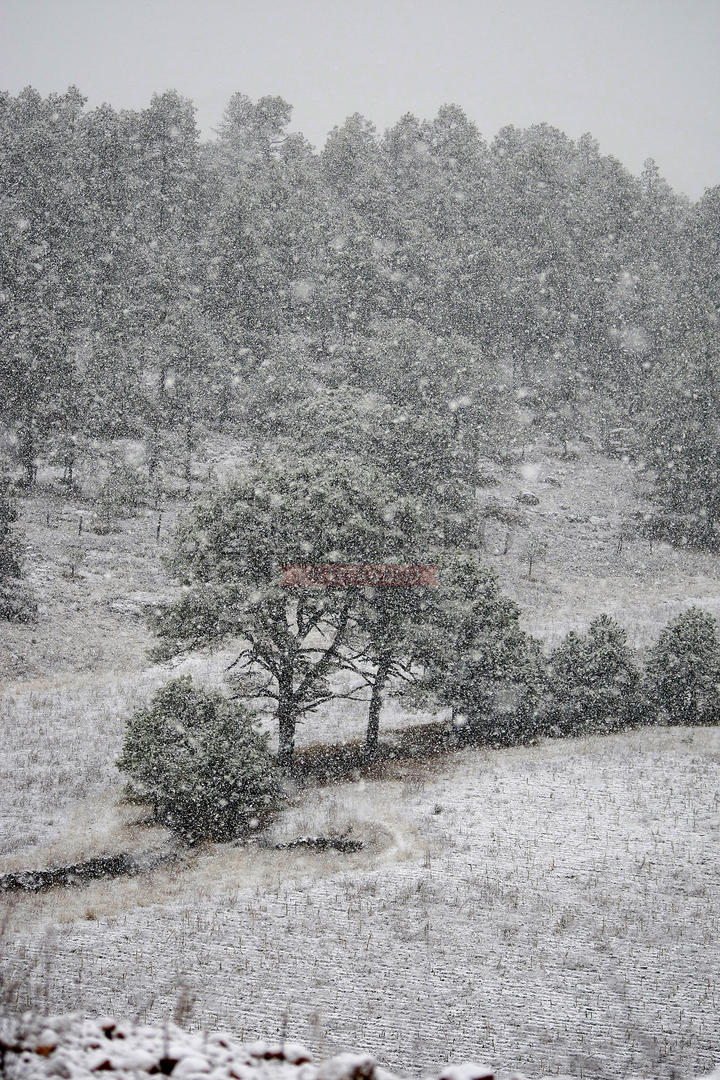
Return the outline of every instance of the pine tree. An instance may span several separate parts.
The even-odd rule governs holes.
[[[430,700],[450,710],[455,723],[465,725],[469,734],[508,743],[535,735],[534,717],[538,684],[542,666],[538,645],[520,626],[520,611],[516,604],[502,593],[495,573],[482,566],[474,555],[458,553],[448,557],[439,571],[441,585],[432,617],[417,628],[412,655],[421,672],[410,693],[414,700]]]
[[[24,622],[33,621],[37,614],[37,607],[30,592],[22,581],[23,572],[22,561],[22,547],[14,526],[18,516],[17,508],[12,493],[12,485],[9,477],[0,473],[0,618],[16,622]]]
[[[654,416],[648,426],[646,439],[649,463],[654,473],[654,498],[661,511],[651,526],[663,538],[679,543],[704,545],[716,550],[720,543],[720,355],[714,333],[699,333],[692,336],[678,354],[667,359],[666,368],[656,387],[652,410]]]
[[[667,624],[649,655],[645,671],[647,692],[659,721],[671,724],[720,724],[720,643],[716,621],[709,613],[693,607]]]
[[[133,794],[153,803],[156,819],[178,833],[185,840],[192,843],[206,838],[218,841],[227,841],[262,825],[279,805],[279,789],[273,770],[273,761],[267,747],[267,736],[257,731],[254,718],[237,702],[231,702],[220,693],[194,687],[189,675],[169,682],[155,693],[148,706],[137,710],[127,723],[123,749],[116,766],[130,777]]]
[[[0,415],[17,433],[20,460],[28,484],[34,483],[37,459],[49,435],[62,424],[65,406],[75,378],[74,359],[78,331],[83,322],[83,290],[85,271],[82,255],[82,215],[77,180],[76,134],[84,101],[75,87],[60,95],[54,94],[44,99],[29,86],[14,99],[6,96],[0,114],[0,163],[2,167],[4,196],[0,210],[0,234],[2,238],[0,265],[0,382],[3,388]]]
[[[567,736],[613,732],[643,717],[643,703],[639,692],[640,673],[632,653],[626,642],[626,633],[609,615],[600,615],[591,622],[586,635],[572,631],[552,653],[548,662],[545,691],[541,708],[541,723],[543,730]]]
[[[156,654],[162,658],[221,642],[244,642],[234,666],[238,693],[272,703],[279,732],[279,760],[283,767],[291,765],[297,720],[336,695],[328,678],[343,665],[343,652],[355,631],[353,613],[362,591],[354,587],[289,587],[283,584],[283,567],[302,566],[375,564],[401,561],[418,524],[412,501],[404,501],[370,465],[311,457],[300,461],[290,457],[260,464],[199,503],[179,527],[168,562],[171,571],[190,589],[159,615],[156,625],[161,641]]]

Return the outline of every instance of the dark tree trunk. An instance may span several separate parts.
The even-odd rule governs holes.
[[[159,425],[154,425],[147,439],[148,471],[148,478],[152,481],[156,473],[160,460],[159,429]]]
[[[192,486],[192,470],[193,454],[195,446],[195,441],[192,423],[189,420],[186,425],[184,434],[185,442],[185,451],[184,476],[186,487],[186,497],[190,497]]]
[[[26,478],[27,486],[32,486],[35,481],[37,473],[37,468],[34,461],[35,453],[35,433],[31,422],[24,426],[20,434],[19,447],[19,455],[22,466],[26,473]]]
[[[383,692],[389,676],[393,657],[389,654],[384,654],[380,657],[373,684],[369,706],[365,748],[365,756],[370,758],[376,755],[378,747],[379,726],[383,700]]]
[[[296,721],[296,714],[291,702],[280,700],[278,707],[277,717],[278,723],[278,765],[283,771],[291,768],[293,758]]]

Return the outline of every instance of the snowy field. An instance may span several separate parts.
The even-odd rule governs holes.
[[[720,887],[713,871],[719,808],[720,732],[655,729],[602,740],[579,740],[500,752],[465,751],[426,767],[398,766],[383,780],[306,792],[280,817],[276,839],[349,830],[367,846],[354,855],[207,848],[178,871],[158,871],[148,878],[100,882],[87,889],[17,899],[12,917],[22,970],[31,967],[29,996],[50,1009],[160,1023],[173,1013],[182,992],[192,1001],[191,1026],[227,1029],[241,1039],[289,1037],[308,1043],[320,1059],[347,1048],[372,1053],[387,1067],[404,1074],[438,1070],[447,1060],[480,1059],[502,1070],[592,1078],[697,1076],[720,1063],[718,999]],[[147,555],[142,588],[155,595],[167,587],[142,521],[128,523],[117,575],[107,578],[111,550],[83,565],[83,577],[69,586],[62,574],[61,528],[47,528],[44,507],[25,521],[54,582],[48,612],[28,634],[38,638],[35,652],[20,644],[41,675],[7,684],[0,698],[0,871],[51,866],[111,852],[155,848],[168,834],[132,825],[143,809],[119,804],[123,781],[112,764],[120,751],[124,718],[171,675],[189,671],[200,684],[220,685],[231,654],[190,658],[176,665],[148,667],[143,651],[150,641],[140,618],[126,612],[139,550]],[[575,462],[544,461],[538,473],[491,490],[510,506],[524,483],[533,480],[542,500],[527,510],[528,526],[553,538],[546,562],[527,581],[517,538],[503,556],[504,532],[487,530],[488,555],[523,608],[525,625],[551,643],[604,609],[617,615],[636,647],[651,644],[668,618],[695,600],[716,613],[719,559],[633,540],[616,556],[617,534],[632,496],[623,465],[588,458]],[[362,737],[367,716],[362,705],[339,700],[299,727],[298,746]],[[387,703],[382,730],[426,721]]]
[[[501,1070],[521,1069],[531,1076],[569,1074],[591,1078],[701,1076],[720,1062],[720,903],[715,854],[720,814],[720,729],[648,729],[609,738],[566,741],[504,751],[465,751],[447,756],[431,769],[399,765],[382,780],[305,792],[275,826],[276,838],[349,827],[367,846],[354,855],[252,851],[216,846],[200,850],[182,871],[157,871],[148,879],[104,881],[82,890],[19,898],[12,913],[14,954],[26,971],[26,991],[53,1012],[112,1013],[142,1022],[159,1022],[173,1013],[181,985],[192,1002],[190,1027],[227,1030],[240,1039],[277,1038],[284,1032],[324,1058],[341,1050],[370,1051],[384,1067],[404,1073],[438,1070],[446,1061],[481,1060]]]
[[[121,797],[124,781],[113,765],[121,750],[125,719],[171,677],[189,673],[198,684],[223,687],[225,671],[235,652],[211,655],[196,655],[171,665],[158,665],[137,672],[82,674],[26,683],[18,682],[0,694],[0,742],[4,750],[0,760],[0,867],[9,868],[6,856],[17,853],[14,865],[26,866],[28,859],[78,860],[96,853],[99,843],[114,850],[146,842],[117,827],[126,815],[109,809]],[[333,743],[364,738],[368,707],[362,700],[329,702],[298,724],[296,743],[299,748],[319,742]],[[438,719],[427,712],[407,712],[390,698],[383,712],[383,732]],[[269,718],[261,721],[269,732],[271,748],[276,748],[276,724]]]

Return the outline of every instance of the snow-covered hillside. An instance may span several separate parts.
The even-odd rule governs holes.
[[[351,828],[366,846],[353,854],[250,850],[220,844],[201,849],[186,865],[135,878],[102,881],[83,889],[19,898],[13,921],[13,956],[26,975],[27,998],[53,1012],[110,1013],[156,1024],[174,1013],[180,984],[188,988],[192,1027],[231,1030],[240,1041],[288,1036],[324,1058],[346,1050],[373,1053],[383,1066],[399,1073],[438,1072],[448,1061],[481,1060],[499,1071],[519,1069],[531,1076],[559,1073],[601,1080],[624,1076],[689,1077],[709,1072],[720,1058],[718,971],[720,967],[720,897],[713,857],[720,820],[720,729],[648,729],[605,738],[560,741],[503,751],[464,751],[422,766],[399,762],[381,779],[306,791],[276,826],[276,839]]]

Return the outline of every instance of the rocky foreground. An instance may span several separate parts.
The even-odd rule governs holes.
[[[68,1080],[95,1080],[97,1074],[139,1080],[143,1076],[172,1076],[174,1080],[396,1080],[393,1074],[381,1068],[371,1056],[345,1053],[318,1063],[302,1045],[292,1042],[257,1042],[244,1045],[225,1032],[188,1032],[170,1022],[162,1027],[140,1026],[108,1018],[88,1020],[72,1015],[44,1018],[29,1016],[0,1019],[0,1076],[7,1080],[46,1080],[52,1076]],[[472,1061],[448,1066],[437,1076],[437,1080],[494,1080],[493,1070]],[[719,1068],[702,1080],[720,1080]],[[519,1074],[511,1074],[508,1080],[524,1080]]]

